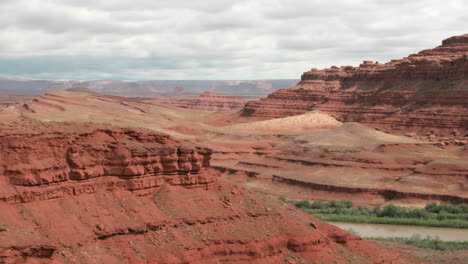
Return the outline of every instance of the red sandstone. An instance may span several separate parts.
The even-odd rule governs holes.
[[[166,135],[143,129],[131,129],[100,125],[65,123],[50,123],[37,127],[32,133],[26,121],[5,127],[0,134],[2,154],[0,158],[0,251],[0,263],[62,263],[66,261],[74,263],[215,263],[229,261],[236,263],[348,263],[352,261],[363,263],[424,263],[400,252],[386,250],[316,219],[276,199],[258,196],[245,189],[218,177],[209,167],[211,150],[183,144]]]
[[[396,60],[383,64],[366,61],[358,67],[346,66],[320,70],[313,69],[303,74],[300,81],[295,87],[280,90],[261,100],[248,102],[242,111],[242,117],[253,117],[257,119],[274,118],[300,114],[314,109],[331,114],[340,121],[349,122],[353,121],[373,127],[377,127],[405,134],[409,129],[424,133],[436,128],[438,134],[449,135],[455,128],[459,133],[468,134],[468,35],[463,35],[450,38],[443,41],[441,46],[414,54],[400,60]]]

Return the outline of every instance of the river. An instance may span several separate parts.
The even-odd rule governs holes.
[[[423,237],[429,235],[433,237],[438,236],[440,240],[447,241],[468,241],[468,229],[441,228],[433,227],[410,226],[398,225],[374,224],[345,223],[343,222],[330,222],[330,223],[343,229],[347,230],[351,229],[357,232],[360,236],[367,237],[411,237],[412,235],[419,234]]]

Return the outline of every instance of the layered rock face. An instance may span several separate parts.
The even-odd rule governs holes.
[[[153,104],[175,106],[175,107],[191,109],[199,110],[212,111],[221,111],[226,110],[239,109],[243,107],[246,101],[245,99],[241,97],[221,95],[210,92],[205,92],[199,96],[191,98],[171,99],[164,99],[151,101]]]
[[[411,130],[425,132],[436,129],[439,134],[458,133],[468,133],[468,35],[450,37],[443,41],[441,46],[414,54],[400,60],[393,60],[385,64],[369,61],[365,61],[358,67],[347,66],[337,67],[321,70],[313,69],[303,74],[299,83],[294,87],[280,90],[259,101],[248,102],[242,111],[242,116],[260,119],[273,118],[301,114],[307,111],[318,110],[331,114],[340,121],[354,121],[373,127],[383,128],[394,132]]]
[[[126,179],[153,177],[153,184],[161,185],[165,182],[176,184],[184,184],[187,179],[187,184],[206,183],[206,179],[202,180],[193,176],[208,168],[211,156],[211,150],[204,148],[195,148],[185,147],[168,135],[140,130],[117,128],[112,129],[87,127],[76,127],[69,125],[72,132],[51,131],[42,133],[22,133],[14,134],[6,133],[1,136],[0,147],[3,151],[0,160],[0,173],[6,181],[14,185],[27,186],[37,186],[69,181],[80,181],[93,178],[111,176]]]
[[[210,149],[185,145],[166,135],[142,129],[132,129],[90,124],[56,123],[35,123],[31,120],[18,120],[15,125],[2,125],[0,138],[0,263],[218,263],[222,262],[245,263],[314,263],[318,260],[325,263],[348,263],[354,261],[361,263],[415,263],[414,259],[401,253],[385,250],[314,218],[277,199],[259,197],[245,189],[217,177],[216,173],[209,168],[211,153]]]

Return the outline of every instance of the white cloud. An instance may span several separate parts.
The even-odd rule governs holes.
[[[467,33],[468,23],[468,7],[464,0],[423,0],[419,1],[387,0],[224,0],[187,1],[177,0],[1,0],[0,8],[0,73],[4,75],[31,78],[76,79],[114,78],[121,79],[237,79],[298,78],[301,73],[312,67],[327,67],[331,65],[355,65],[365,59],[385,61],[439,45],[442,39],[455,35]]]

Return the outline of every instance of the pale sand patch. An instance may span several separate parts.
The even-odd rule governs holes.
[[[224,127],[233,130],[264,131],[300,131],[310,129],[323,129],[339,127],[342,123],[338,121],[330,115],[316,111],[312,111],[304,114],[286,117],[254,122],[237,124]]]

